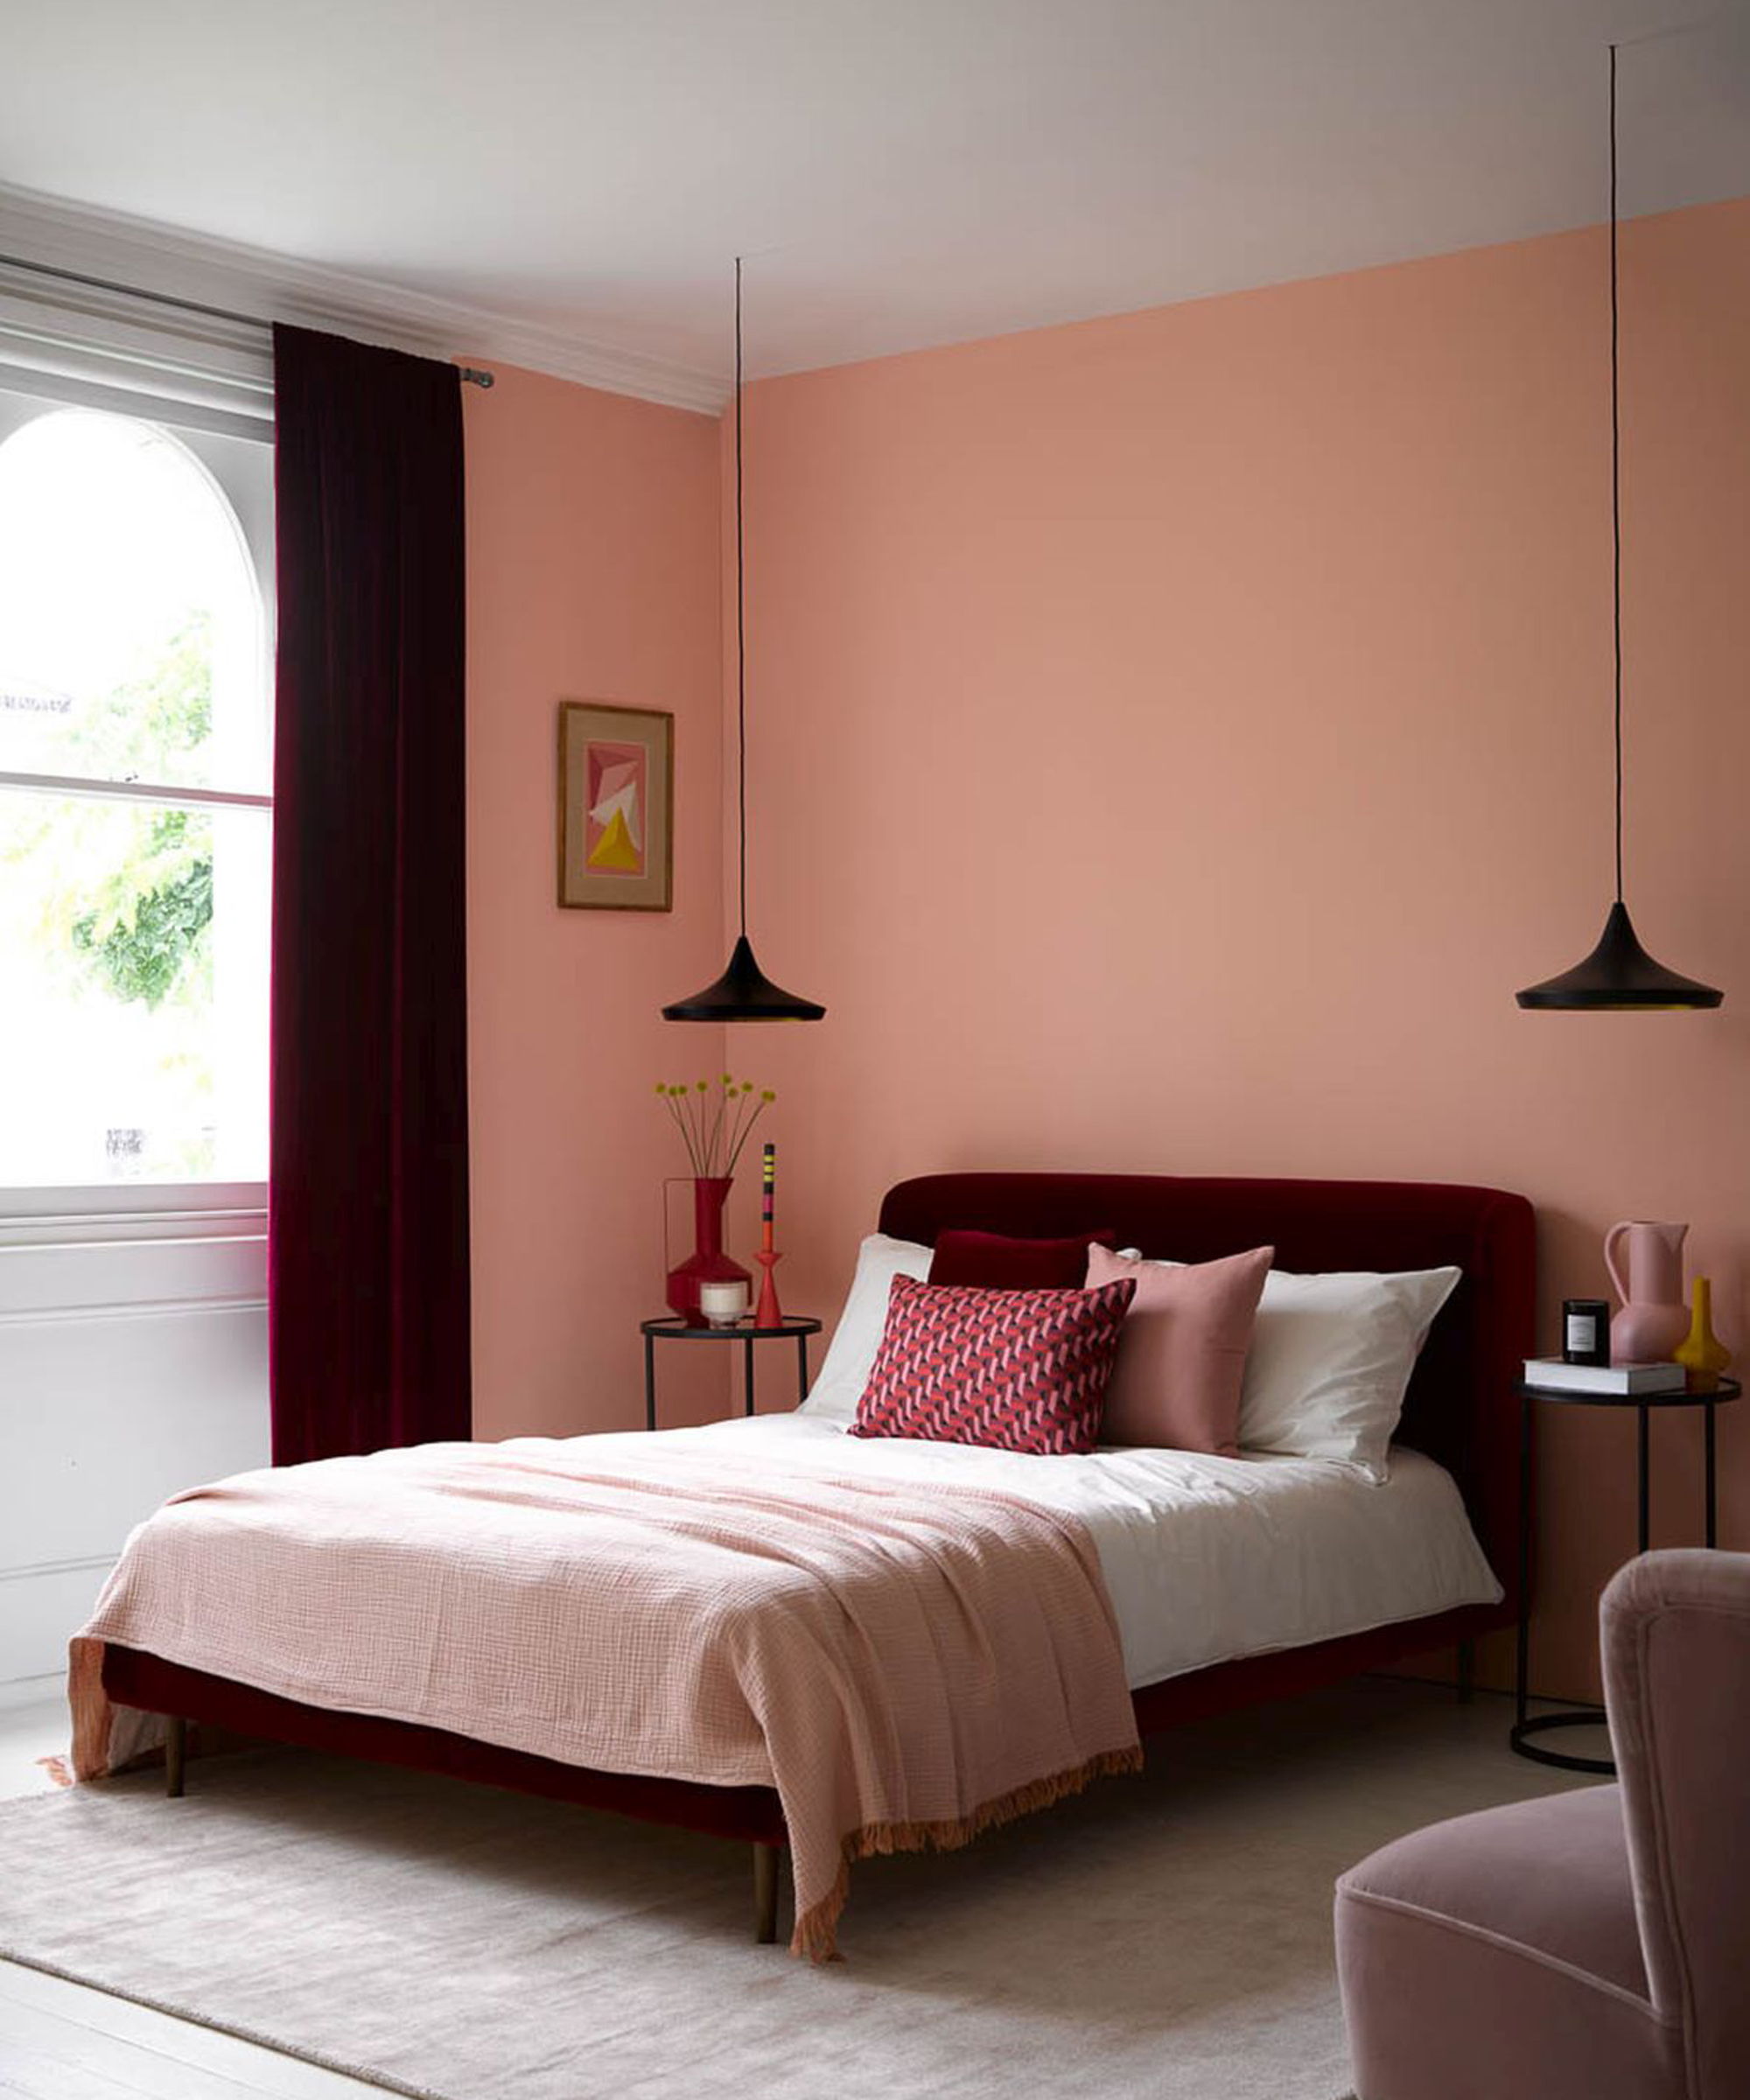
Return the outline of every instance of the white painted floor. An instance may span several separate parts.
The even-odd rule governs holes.
[[[10,1962],[0,1961],[0,2100],[380,2100],[384,2090]],[[0,1710],[0,1799],[53,1788],[55,1782],[37,1760],[66,1753],[67,1718],[64,1700]]]
[[[29,1704],[0,1708],[0,1799],[11,1798],[53,1787],[54,1782],[37,1760],[47,1756],[64,1754],[67,1746],[68,1718],[65,1699],[59,1697]]]

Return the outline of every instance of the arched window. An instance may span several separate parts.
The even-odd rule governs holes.
[[[122,1180],[257,1181],[264,1177],[271,747],[267,524],[270,508],[270,452],[262,444],[0,392],[0,1187],[76,1186]]]

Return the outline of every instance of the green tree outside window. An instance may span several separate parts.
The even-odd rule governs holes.
[[[120,1001],[141,1001],[149,1008],[206,1000],[212,990],[213,820],[186,809],[130,810],[123,856],[104,873],[91,872],[95,857],[78,836],[63,841],[57,862],[83,871],[76,880],[52,886],[41,898],[41,930],[51,950],[76,959],[83,973]],[[119,687],[100,702],[73,738],[91,772],[117,779],[166,777],[171,757],[204,743],[212,725],[211,617],[203,611],[187,620],[146,675]],[[82,803],[15,827],[4,858],[15,864],[33,856],[52,823],[115,839],[115,805]]]

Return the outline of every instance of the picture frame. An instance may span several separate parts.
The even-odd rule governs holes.
[[[668,912],[672,909],[674,716],[668,711],[606,701],[562,700],[557,722],[557,902],[561,908]]]

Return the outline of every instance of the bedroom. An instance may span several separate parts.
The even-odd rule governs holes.
[[[1441,2099],[1438,2063],[1368,2084],[1345,2020],[1330,1907],[1335,1879],[1390,1839],[1578,1777],[1516,1754],[1519,1358],[1559,1354],[1567,1299],[1620,1317],[1606,1235],[1625,1219],[1686,1224],[1670,1300],[1710,1278],[1713,1322],[1741,1348],[1750,1145],[1732,1073],[1743,1007],[1750,43],[1738,13],[1602,0],[1532,6],[516,8],[486,23],[380,4],[242,30],[192,4],[149,36],[107,4],[11,28],[0,88],[0,425],[7,1006],[14,1022],[0,1163],[0,2054],[24,2091],[984,2090],[1022,2047],[1044,2091]],[[830,1969],[754,1942],[746,1841],[409,1775],[379,1758],[209,1754],[195,1723],[181,1802],[160,1771],[54,1788],[35,1760],[66,1753],[66,1643],[88,1620],[131,1529],[178,1492],[283,1456],[606,1432],[643,1444],[648,1354],[663,1430],[733,1418],[755,1357],[762,1425],[795,1399],[792,1350],[675,1346],[641,1325],[691,1242],[696,1171],[654,1083],[749,1082],[774,1098],[740,1155],[724,1222],[726,1254],[760,1284],[761,1145],[774,1144],[782,1306],[822,1331],[802,1339],[816,1382],[883,1203],[920,1176],[1191,1177],[1197,1192],[960,1192],[893,1237],[958,1228],[1109,1241],[1198,1266],[1270,1245],[1277,1274],[1464,1271],[1408,1401],[1480,1537],[1499,1599],[1459,1701],[1456,1634],[1355,1662],[1339,1679],[1284,1682],[1282,1627],[1214,1642],[1226,1536],[1191,1556],[1166,1684],[1260,1652],[1269,1698],[1145,1734],[1148,1767],[941,1854],[858,1860]],[[18,660],[77,559],[130,604],[150,532],[128,460],[28,458],[80,418],[165,430],[186,512],[257,626],[226,771],[167,776],[182,799],[115,792],[155,775],[54,746],[62,676]],[[333,617],[329,557],[295,561],[287,430],[377,456],[368,368],[332,370],[336,338],[476,370],[434,396],[450,508],[360,500],[346,573],[466,549],[460,594],[444,593],[402,637],[421,703],[427,830],[394,831],[379,679],[339,779],[293,740],[287,640]],[[1528,1690],[1589,1704],[1603,1690],[1599,1600],[1634,1555],[1637,1410],[1536,1404]],[[1595,941],[1614,890],[1608,46],[1619,41],[1623,890],[1658,962],[1724,990],[1719,1010],[1635,1015],[1526,1012],[1516,995]],[[564,909],[556,898],[556,744],[563,702],[669,717],[641,778],[668,909]],[[158,1004],[118,997],[141,897],[199,882],[180,836],[103,916],[98,813],[211,822],[212,928]],[[1494,1357],[1444,1384],[1482,1278],[1450,1237],[1418,1238],[1393,1196],[1343,1242],[1353,1184],[1503,1191],[1535,1212],[1534,1267],[1513,1254]],[[1722,1569],[1750,1545],[1740,1409],[1648,1410],[1655,1547],[1698,1547],[1712,1435]],[[195,1026],[218,1045],[205,1106],[161,1158],[132,1072],[107,1080],[153,1031]],[[784,1029],[663,1019],[721,970],[742,923],[779,983],[826,1007]],[[1316,1476],[1376,1515],[1415,1471],[1365,1483],[1320,1457],[1184,1461],[1196,1478]],[[380,1141],[397,1080],[463,1146],[397,1175]],[[393,836],[424,969],[410,984],[368,905],[390,881],[373,846]],[[746,830],[737,648],[736,256],[742,266]],[[396,1417],[333,1376],[347,1351],[414,1349]],[[58,1882],[144,1872],[122,1917],[66,1914]],[[1271,1562],[1264,1607],[1300,1606],[1327,1564]],[[266,1044],[273,1040],[276,1305],[272,1396]],[[396,1014],[432,1047],[400,1068],[371,1054]],[[115,1849],[74,1836],[108,1802],[136,1816]],[[269,1017],[269,942],[309,1002]],[[1569,2036],[1532,2022],[1525,2090]],[[518,2012],[514,1970],[553,1987],[553,2012]],[[1322,1190],[1314,1224],[1273,1183]]]

